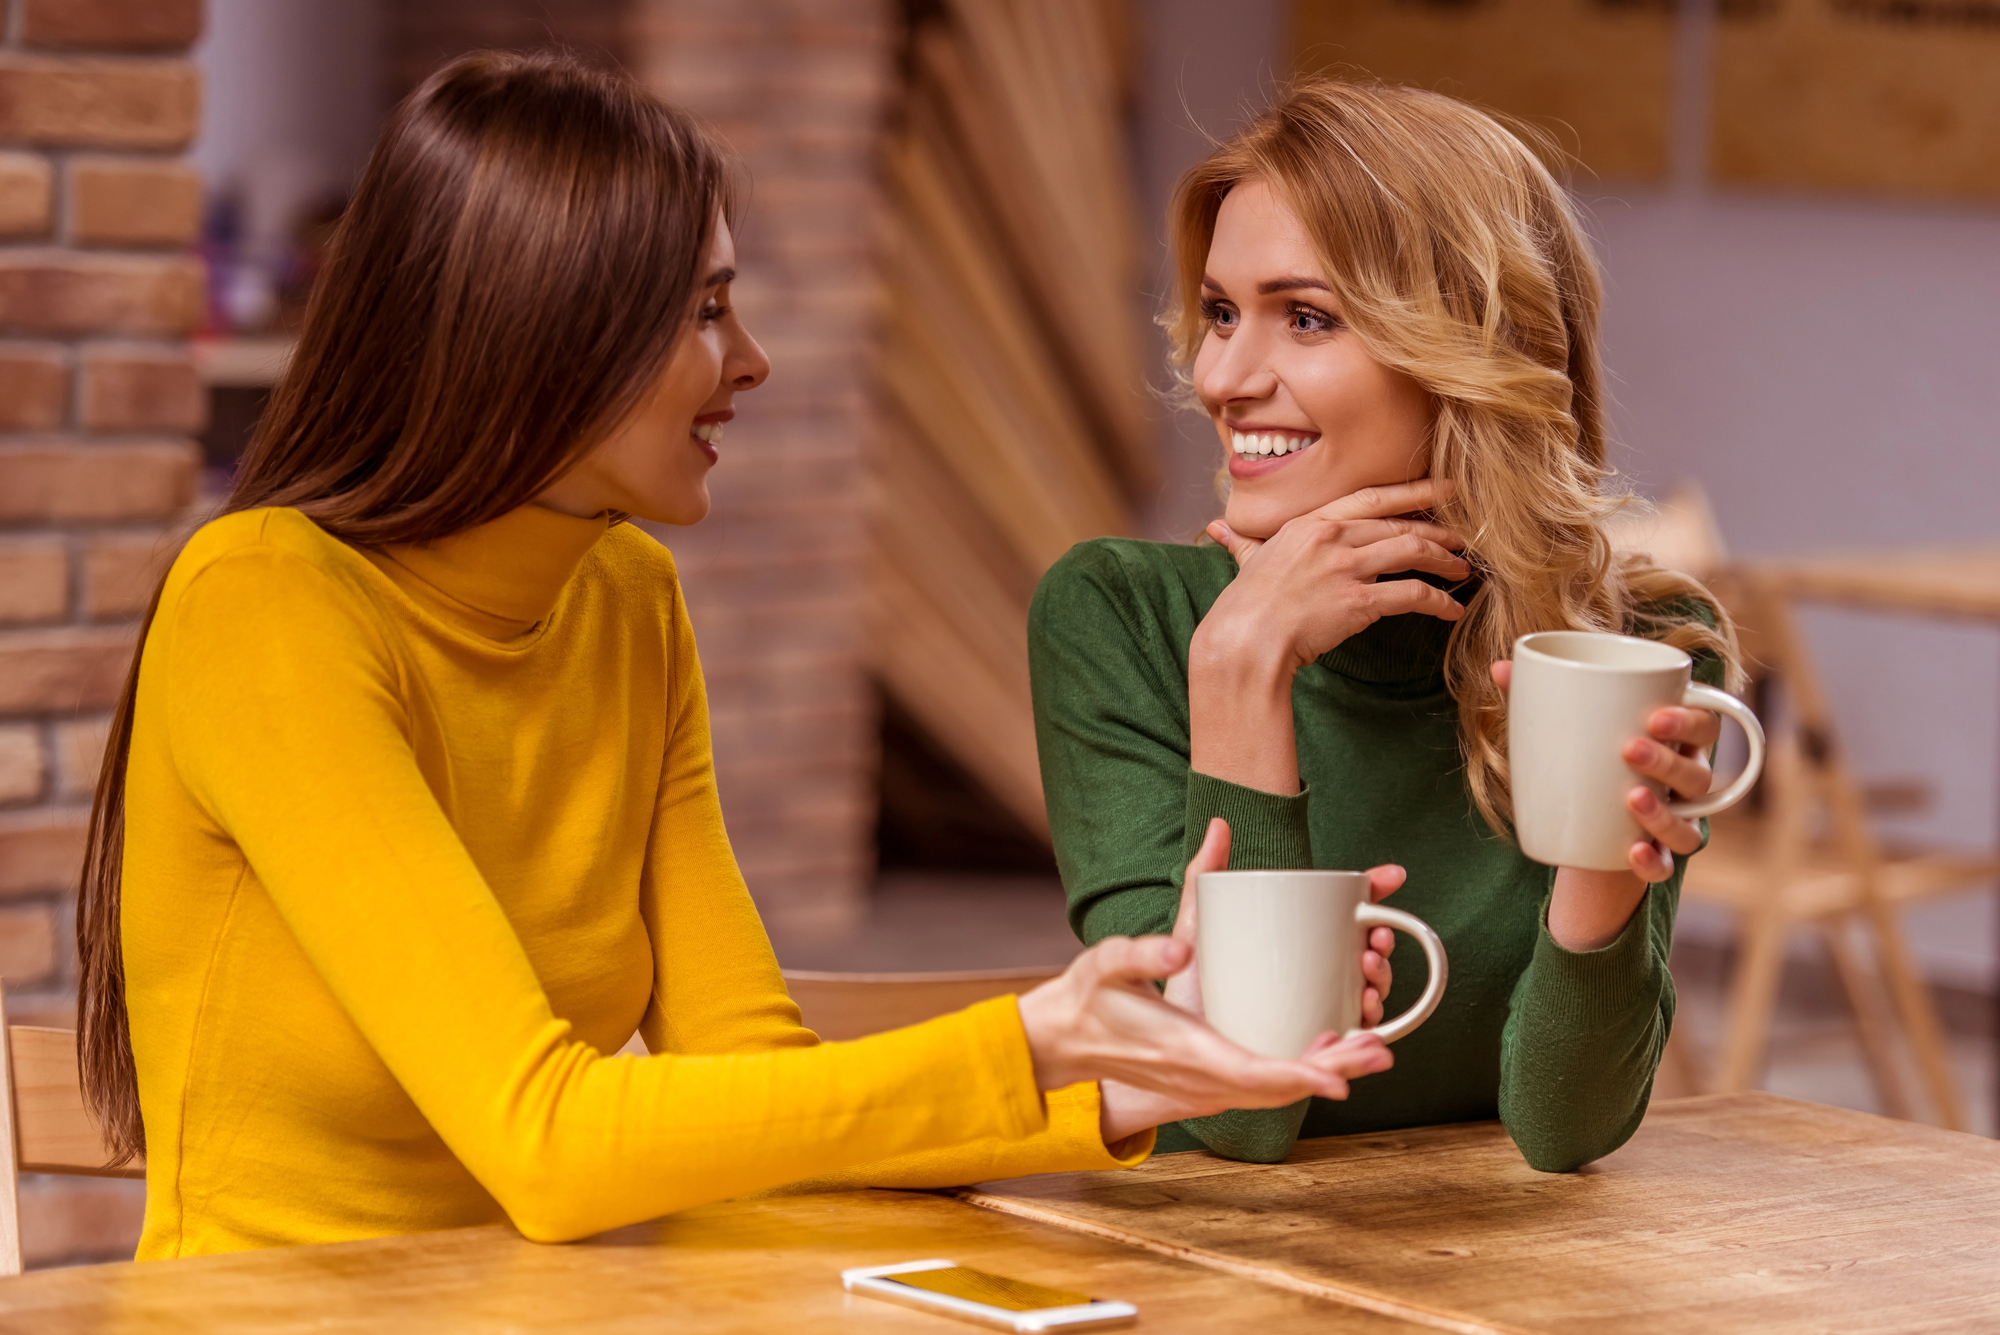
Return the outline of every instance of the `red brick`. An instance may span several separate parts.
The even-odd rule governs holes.
[[[25,986],[49,979],[57,967],[56,930],[53,905],[26,905],[0,909],[0,982],[12,986]]]
[[[80,422],[85,428],[98,431],[196,431],[206,424],[207,397],[186,352],[114,346],[87,347],[81,358]]]
[[[0,725],[0,803],[18,803],[37,800],[43,793],[48,769],[46,752],[39,730],[30,724]]]
[[[59,442],[0,442],[0,521],[109,521],[168,517],[186,507],[194,498],[200,458],[197,446],[185,441],[82,445]]]
[[[180,247],[192,243],[199,233],[201,210],[200,175],[187,163],[83,158],[70,165],[70,235],[77,244],[143,247]]]
[[[108,709],[113,705],[129,670],[137,627],[115,627],[66,627],[0,632],[0,714]]]
[[[55,776],[54,786],[56,799],[68,801],[88,801],[93,797],[98,779],[110,723],[108,714],[90,718],[57,722],[54,728]]]
[[[25,1175],[20,1186],[20,1213],[23,1260],[27,1269],[100,1261],[130,1260],[134,1254],[142,1226],[145,1203],[145,1183],[133,1180]]]
[[[53,214],[52,172],[46,159],[32,153],[0,152],[0,234],[9,237],[44,237],[50,230]]]
[[[68,410],[69,376],[64,350],[55,347],[0,343],[0,430],[45,430],[61,425]]]
[[[100,621],[137,617],[143,613],[157,584],[179,550],[178,536],[161,531],[145,533],[110,533],[90,536],[85,542],[83,573],[83,610],[91,620]]]
[[[45,892],[66,892],[74,890],[81,867],[89,812],[79,807],[0,813],[0,896],[16,897]]]
[[[58,536],[42,535],[30,537],[0,537],[0,624],[16,625],[61,620],[69,609],[68,551],[65,542]]]
[[[196,67],[184,60],[106,60],[0,54],[0,142],[49,146],[179,150],[191,141],[199,125],[200,85]]]
[[[25,0],[21,13],[21,40],[27,47],[126,50],[181,49],[192,45],[202,32],[202,0]]]
[[[187,334],[202,320],[204,308],[204,275],[198,260],[185,256],[152,258],[85,254],[50,250],[0,252],[0,328],[39,335],[117,334],[173,337]]]

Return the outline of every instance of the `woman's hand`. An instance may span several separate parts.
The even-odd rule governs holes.
[[[1431,508],[1446,494],[1440,483],[1427,479],[1364,489],[1289,521],[1267,541],[1240,536],[1218,519],[1206,531],[1236,558],[1240,572],[1204,618],[1195,638],[1208,652],[1224,655],[1251,647],[1261,655],[1275,650],[1294,669],[1305,666],[1383,616],[1420,612],[1453,622],[1463,616],[1464,608],[1443,591],[1418,580],[1376,581],[1382,575],[1416,570],[1456,581],[1470,576],[1470,566],[1458,552],[1465,544],[1454,531],[1438,523],[1406,516]]]
[[[1344,1100],[1350,1080],[1391,1066],[1389,1049],[1372,1035],[1322,1035],[1299,1060],[1283,1061],[1254,1054],[1229,1041],[1197,1017],[1166,1002],[1151,983],[1171,977],[1191,964],[1192,950],[1170,937],[1108,938],[1078,956],[1064,973],[1018,1000],[1039,1089],[1048,1090],[1091,1079],[1106,1084],[1102,1129],[1108,1143],[1164,1121],[1239,1108],[1282,1107],[1309,1095]]]
[[[1196,885],[1199,873],[1228,870],[1231,831],[1226,820],[1217,817],[1210,820],[1202,845],[1186,869],[1180,903],[1171,936],[1194,950],[1197,945],[1198,917]],[[1389,957],[1394,948],[1396,934],[1387,927],[1373,928],[1364,946],[1361,963],[1364,983],[1360,1024],[1365,1028],[1380,1024],[1385,1000],[1393,981]],[[1204,1015],[1200,993],[1198,963],[1193,963],[1167,981],[1164,996],[1171,1003],[1195,1015]],[[1370,900],[1377,903],[1402,886],[1407,876],[1403,868],[1392,863],[1369,869]]]
[[[1575,951],[1601,948],[1619,935],[1649,884],[1666,880],[1675,870],[1675,855],[1687,856],[1701,847],[1701,834],[1696,822],[1676,816],[1651,788],[1637,784],[1625,794],[1627,809],[1652,839],[1635,841],[1628,850],[1629,873],[1560,868],[1549,913],[1549,930],[1559,944]],[[1714,781],[1707,755],[1720,736],[1721,719],[1708,711],[1675,706],[1655,710],[1647,719],[1647,737],[1629,739],[1622,749],[1623,758],[1636,775],[1661,783],[1677,798],[1692,799],[1707,795]],[[1511,683],[1511,661],[1501,660],[1491,666],[1492,679],[1506,693]]]
[[[1406,516],[1437,504],[1445,492],[1429,478],[1359,491],[1288,522],[1266,542],[1241,536],[1218,520],[1208,530],[1238,561],[1239,572],[1197,627],[1190,645],[1191,765],[1204,774],[1269,792],[1289,794],[1299,791],[1289,692],[1295,672],[1383,616],[1419,612],[1452,622],[1464,616],[1464,607],[1442,590],[1415,579],[1376,582],[1379,575],[1416,570],[1455,580],[1470,577],[1470,565],[1454,551],[1464,542],[1446,526]]]

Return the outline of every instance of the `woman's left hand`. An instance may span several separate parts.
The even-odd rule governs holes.
[[[1708,755],[1720,736],[1720,717],[1710,711],[1680,707],[1665,707],[1654,711],[1647,720],[1647,737],[1630,739],[1622,749],[1622,757],[1636,774],[1663,784],[1676,798],[1691,800],[1707,795],[1714,781]],[[1627,853],[1631,871],[1648,884],[1666,880],[1674,872],[1674,855],[1686,856],[1701,848],[1702,834],[1694,821],[1675,815],[1656,792],[1644,785],[1634,787],[1626,795],[1627,808],[1653,840],[1635,842]]]
[[[1710,711],[1680,707],[1666,707],[1654,711],[1647,719],[1647,737],[1629,739],[1622,749],[1622,757],[1636,775],[1662,783],[1675,798],[1689,800],[1707,795],[1714,781],[1707,756],[1720,736],[1721,719]],[[1647,884],[1665,881],[1675,870],[1674,855],[1686,856],[1700,849],[1702,836],[1695,822],[1675,815],[1653,789],[1639,784],[1626,793],[1627,808],[1652,840],[1634,842],[1627,852],[1630,872]],[[1491,665],[1492,678],[1504,693],[1509,689],[1512,661],[1502,660]]]

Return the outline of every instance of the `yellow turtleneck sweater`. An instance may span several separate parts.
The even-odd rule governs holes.
[[[567,1240],[713,1200],[790,1184],[936,1186],[1025,1173],[1128,1165],[1151,1149],[1151,1133],[1106,1149],[1094,1084],[1039,1096],[1016,1006],[1010,998],[856,1043],[822,1044],[801,1025],[731,853],[716,797],[702,677],[671,557],[645,533],[528,507],[429,547],[360,552],[288,509],[240,512],[202,528],[174,565],[145,647],[128,777],[123,919],[127,993],[148,1147],[144,1259],[511,1221],[531,1239]],[[654,1056],[611,1057],[637,1030]]]

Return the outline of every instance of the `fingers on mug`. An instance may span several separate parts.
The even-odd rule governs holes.
[[[1425,955],[1429,974],[1424,991],[1413,1005],[1397,1016],[1367,1030],[1388,1042],[1393,1042],[1410,1033],[1430,1017],[1442,999],[1447,981],[1448,963],[1441,939],[1428,924],[1406,912],[1371,903],[1358,906],[1356,917],[1365,941],[1367,931],[1376,926],[1386,926],[1416,938]]]
[[[1690,683],[1681,702],[1684,707],[1706,710],[1734,719],[1744,732],[1748,746],[1748,759],[1741,773],[1723,789],[1700,798],[1668,803],[1668,810],[1685,820],[1713,815],[1734,805],[1748,794],[1760,776],[1763,765],[1766,741],[1761,724],[1753,712],[1740,701],[1724,692],[1698,683]]]
[[[1744,772],[1719,792],[1666,804],[1675,815],[1688,819],[1714,814],[1743,798],[1759,778],[1765,754],[1764,734],[1753,713],[1734,697],[1691,680],[1692,659],[1685,651],[1651,640],[1603,632],[1530,633],[1515,642],[1507,728],[1514,829],[1524,854],[1547,865],[1611,871],[1627,869],[1633,843],[1652,838],[1630,812],[1625,797],[1639,781],[1670,798],[1655,781],[1637,777],[1622,756],[1626,743],[1647,731],[1649,718],[1660,708],[1678,706],[1709,710],[1737,720],[1750,744]]]

